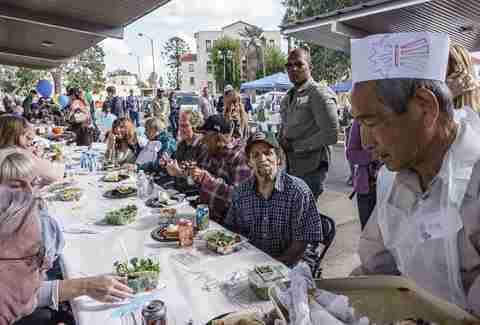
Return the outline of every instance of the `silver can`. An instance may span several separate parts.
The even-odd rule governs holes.
[[[159,300],[153,300],[145,306],[142,310],[143,324],[146,325],[167,325],[167,312],[166,307],[163,301]]]

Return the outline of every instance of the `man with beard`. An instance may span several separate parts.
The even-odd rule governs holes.
[[[238,186],[252,177],[252,173],[247,163],[247,158],[244,151],[244,143],[240,139],[236,139],[232,136],[233,126],[223,115],[211,115],[199,130],[205,133],[202,142],[207,148],[207,156],[202,163],[202,167],[197,166],[190,168],[189,173],[193,180],[200,187],[200,199],[201,203],[208,204],[210,211],[210,217],[214,220],[222,224],[230,205],[232,192]]]
[[[321,219],[316,207],[314,196],[308,186],[300,179],[287,174],[284,170],[280,170],[281,162],[281,150],[274,136],[268,133],[258,132],[250,136],[245,150],[248,157],[248,164],[255,174],[255,178],[237,188],[233,194],[231,207],[225,220],[227,227],[247,237],[251,243],[273,257],[289,266],[293,266],[301,259],[308,243],[318,243],[322,238]]]

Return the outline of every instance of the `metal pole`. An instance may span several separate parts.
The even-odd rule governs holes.
[[[154,46],[153,40],[154,39],[150,38],[152,54],[153,72],[153,76],[157,77],[156,74],[155,63]],[[153,88],[154,96],[156,96],[156,90],[157,80],[155,80],[155,82],[153,84]]]
[[[224,83],[223,88],[227,87],[226,86],[226,55],[225,51],[222,51],[223,58],[224,68]]]
[[[138,71],[138,77],[140,81],[141,79],[141,71],[140,60],[140,56],[137,55],[137,59]]]

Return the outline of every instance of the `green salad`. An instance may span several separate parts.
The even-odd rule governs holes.
[[[116,274],[120,276],[127,277],[127,285],[136,293],[154,290],[158,285],[158,279],[160,271],[160,264],[157,262],[149,258],[133,258],[128,262],[115,262],[114,265]]]
[[[125,225],[135,221],[137,215],[137,211],[138,209],[136,205],[127,205],[126,207],[107,212],[106,216],[105,217],[105,221],[107,224],[116,225]]]
[[[224,231],[213,231],[209,233],[208,233],[205,238],[208,243],[218,247],[224,247],[232,245],[237,243],[241,241],[241,237]]]

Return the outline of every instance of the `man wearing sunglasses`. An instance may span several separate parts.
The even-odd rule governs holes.
[[[304,180],[310,188],[317,199],[323,191],[323,183],[327,174],[330,157],[329,145],[337,143],[337,134],[339,126],[337,111],[337,102],[335,94],[328,88],[319,86],[312,78],[311,73],[312,66],[310,54],[306,49],[296,48],[290,52],[286,66],[290,81],[295,85],[282,100],[280,112],[282,121],[280,133],[280,143],[287,156],[287,163],[288,173]]]

